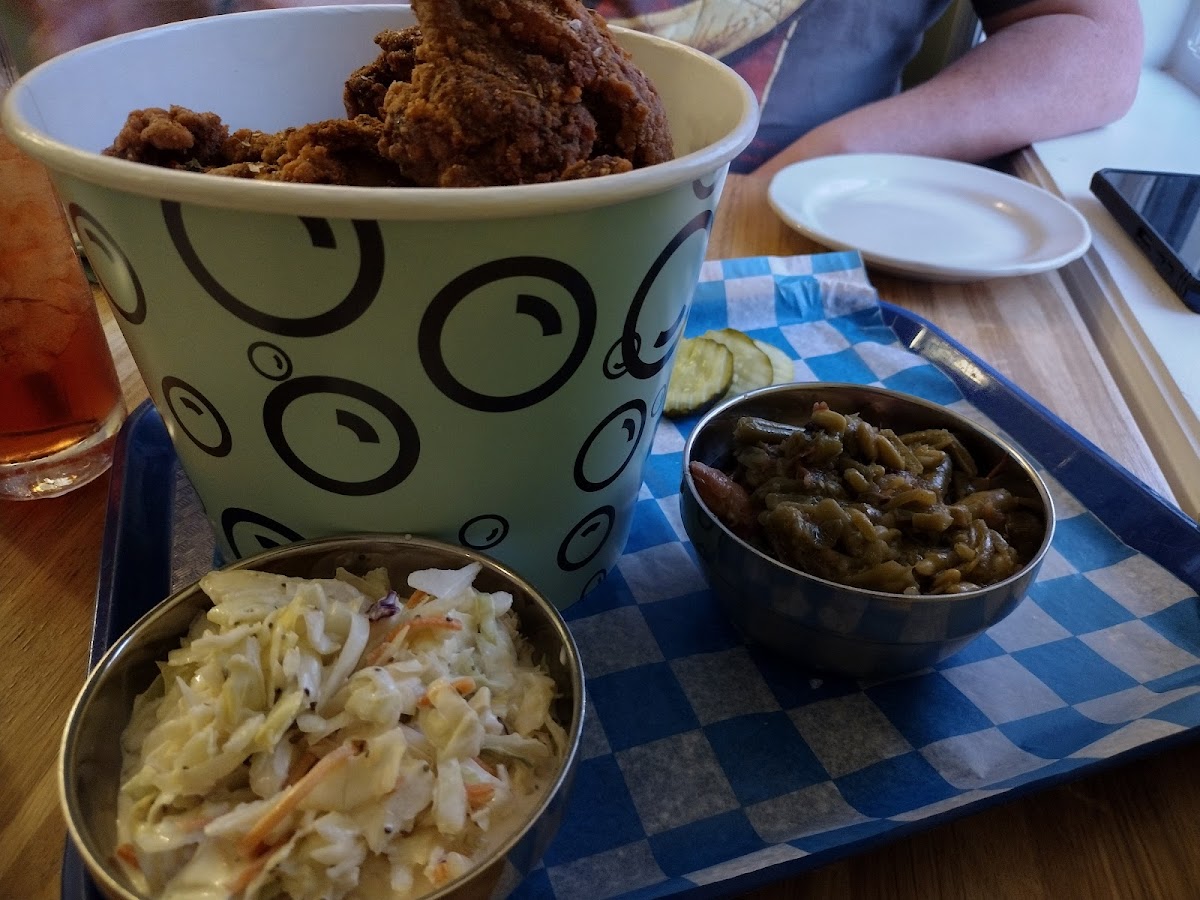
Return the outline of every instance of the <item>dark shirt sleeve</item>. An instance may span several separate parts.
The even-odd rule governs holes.
[[[972,5],[981,20],[1013,9],[1027,4],[1032,0],[971,0]]]

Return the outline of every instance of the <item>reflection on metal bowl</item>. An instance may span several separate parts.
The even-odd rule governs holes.
[[[1016,608],[1037,575],[1054,534],[1054,510],[1047,487],[1032,465],[1013,447],[967,418],[932,402],[886,389],[849,384],[811,383],[766,388],[729,400],[706,415],[692,431],[685,448],[680,502],[683,524],[699,556],[719,603],[747,639],[779,652],[813,672],[862,678],[888,677],[917,671],[952,655]],[[825,401],[835,412],[858,412],[867,423],[900,431],[945,427],[957,436],[985,472],[1007,456],[1018,473],[1023,495],[1041,502],[1046,524],[1044,536],[1032,558],[1016,574],[981,589],[950,595],[904,595],[846,586],[792,568],[745,542],[722,524],[701,499],[688,468],[692,460],[727,470],[732,467],[733,428],[739,418],[750,415],[797,426],[807,421],[815,401]]]

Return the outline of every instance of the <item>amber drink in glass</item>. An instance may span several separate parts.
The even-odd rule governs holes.
[[[19,151],[0,130],[0,498],[25,499],[57,495],[86,483],[109,469],[116,434],[126,412],[120,386],[95,302],[61,206],[45,168]],[[0,98],[10,82],[0,67]]]

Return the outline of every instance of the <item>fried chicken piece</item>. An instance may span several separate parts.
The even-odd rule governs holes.
[[[265,166],[261,163],[255,162],[235,162],[227,165],[214,167],[204,170],[204,174],[250,179],[268,179],[274,168]]]
[[[560,180],[572,180],[612,174],[618,174],[632,170],[633,166],[629,159],[608,155],[601,155],[570,166],[560,175]]]
[[[168,109],[154,107],[132,111],[112,144],[103,151],[103,155],[169,168],[182,168],[198,170],[227,165],[230,161],[225,155],[225,147],[229,134],[227,127],[216,113],[200,113],[175,104]]]
[[[402,186],[411,185],[395,164],[380,154],[379,144],[382,133],[382,121],[372,116],[364,114],[347,119],[332,119],[270,133],[244,129],[234,132],[226,143],[226,155],[231,164],[223,169],[208,170],[214,174],[303,183],[370,186]]]
[[[622,159],[635,168],[671,159],[674,152],[665,114],[656,91],[626,53],[615,44],[606,24],[576,0],[413,0],[422,35],[410,81],[397,81],[389,88],[384,101],[384,153],[420,186],[478,186],[543,182],[623,170]]]
[[[418,25],[401,30],[386,30],[377,35],[374,40],[381,50],[377,58],[370,63],[355,70],[345,82],[343,97],[347,115],[351,118],[364,114],[373,116],[382,120],[384,98],[389,87],[395,81],[408,82],[417,61],[417,48],[421,41],[421,32]]]
[[[272,133],[249,129],[240,129],[229,135],[224,148],[224,154],[231,164],[274,162],[286,151],[286,138],[295,129],[289,128],[280,132]]]
[[[342,91],[348,116],[270,133],[245,128],[231,133],[216,113],[199,113],[180,106],[135,110],[106,154],[154,165],[235,177],[323,184],[378,186],[475,186],[547,182],[613,174],[671,159],[673,149],[665,113],[656,91],[624,51],[615,44],[604,20],[575,0],[413,0],[419,26],[382,32],[374,39],[381,51],[374,61],[352,72]]]
[[[263,163],[276,167],[270,179],[290,182],[368,186],[394,186],[411,185],[395,164],[381,155],[379,150],[383,129],[382,121],[369,115],[360,115],[350,119],[336,119],[319,122],[288,130],[282,134],[283,152],[275,156],[275,145],[268,145],[263,155]]]
[[[327,120],[271,133],[242,128],[232,133],[215,113],[199,113],[174,105],[169,111],[156,108],[133,111],[114,144],[105,154],[165,167],[186,169],[223,176],[306,183],[375,186],[412,186],[395,164],[381,155],[379,149],[384,127],[379,119],[369,115]]]

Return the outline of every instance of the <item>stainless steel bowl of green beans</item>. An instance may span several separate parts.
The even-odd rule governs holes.
[[[953,654],[1016,609],[1036,577],[1052,541],[1056,515],[1044,479],[1019,449],[963,414],[924,399],[885,388],[839,383],[809,383],[777,386],[747,393],[713,409],[693,428],[685,447],[680,503],[683,522],[720,604],[746,638],[780,653],[813,672],[861,678],[888,677],[917,671]]]

